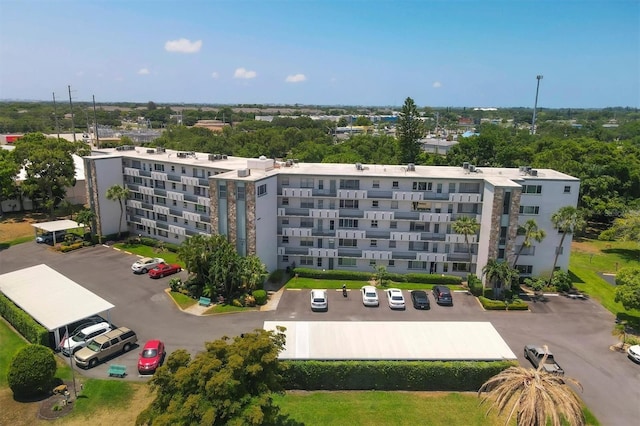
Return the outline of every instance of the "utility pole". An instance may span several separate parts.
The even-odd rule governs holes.
[[[52,93],[53,97],[54,113],[54,114],[56,129],[57,133],[57,137],[59,140],[60,136],[60,132],[58,119],[57,114],[57,110],[55,96],[55,92]]]
[[[73,135],[73,141],[76,142],[76,132],[74,120],[73,103],[72,105],[71,89],[69,84],[68,89],[69,95],[69,99],[71,110],[72,129]]]
[[[531,134],[535,134],[536,132],[536,124],[535,126],[536,118],[536,114],[538,98],[539,88],[540,84],[540,80],[543,79],[543,75],[537,75],[536,77],[537,81],[537,85],[536,92],[534,107],[533,114],[531,129]]]
[[[94,124],[94,130],[96,141],[96,148],[100,149],[99,148],[99,139],[98,126],[96,112],[95,99],[95,95],[92,95],[93,101]]]

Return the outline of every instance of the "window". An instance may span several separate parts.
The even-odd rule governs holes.
[[[394,267],[395,265],[395,260],[388,260],[388,267]]]
[[[198,187],[194,187],[194,195],[199,196],[206,196],[206,191],[204,188]]]
[[[456,189],[456,184],[454,183],[449,183],[449,193],[455,193]]]
[[[162,164],[154,164],[154,170],[156,171],[160,171],[164,172],[164,165]]]
[[[564,186],[564,193],[571,193],[571,186]]]
[[[455,272],[466,272],[468,269],[468,264],[466,263],[458,263],[454,262],[452,266],[452,271]]]
[[[175,166],[173,165],[171,165],[171,172],[175,172]]]
[[[319,190],[323,190],[324,188],[324,183],[322,179],[318,180],[318,188]]]
[[[289,177],[282,177],[281,180],[281,185],[284,186],[289,186]]]
[[[390,229],[397,229],[397,221],[391,221],[390,224]]]
[[[304,256],[300,258],[300,264],[303,265],[308,266],[312,266],[313,264],[313,259],[312,257]]]
[[[142,178],[137,176],[134,176],[133,179],[133,183],[138,184],[142,184]]]
[[[303,208],[313,208],[314,206],[314,204],[313,199],[301,199],[301,203],[300,207]]]
[[[220,183],[218,188],[219,194],[219,198],[226,198],[227,194],[227,189],[226,184],[222,183]]]
[[[398,209],[398,201],[391,201],[391,209]]]
[[[341,266],[356,266],[356,259],[354,258],[338,258],[338,265]]]
[[[238,186],[236,189],[237,200],[242,201],[240,200],[245,200],[245,187],[243,186]]]
[[[265,184],[263,184],[258,186],[257,193],[258,197],[261,197],[267,194],[267,185]]]
[[[317,203],[317,208],[319,209],[323,209],[323,200],[318,200]]]
[[[156,197],[156,204],[159,204],[166,205],[166,198],[162,197]]]
[[[520,274],[532,274],[533,267],[531,266],[533,265],[516,265],[516,268]]]
[[[535,255],[535,246],[532,245],[528,247],[524,247],[521,245],[517,245],[519,246],[516,246],[515,252],[518,253],[523,256],[530,255]]]
[[[370,247],[377,247],[377,240],[374,239],[370,241]]]
[[[177,223],[177,217],[174,216],[173,219],[174,223]]]
[[[389,240],[389,248],[396,248],[396,241],[394,240]]]
[[[410,222],[410,231],[428,232],[427,229],[427,223],[423,222]]]
[[[172,182],[171,186],[172,190],[175,190],[176,188],[176,183],[174,182]]]
[[[339,184],[339,189],[353,189],[357,190],[360,189],[359,184],[359,180],[351,179],[340,179]]]
[[[289,242],[289,237],[287,236],[282,236],[282,244],[288,244]]]
[[[373,200],[372,203],[372,208],[379,208],[379,201],[377,200]]]
[[[187,201],[183,202],[183,208],[186,209],[187,207],[187,202],[185,202]]]
[[[355,239],[339,239],[339,247],[357,247],[357,242],[359,242]]]
[[[177,200],[172,200],[172,204],[173,206],[177,206]]]
[[[369,264],[371,267],[375,267],[376,265],[376,260],[372,259],[370,261],[369,259]]]
[[[164,237],[168,237],[168,232],[163,230],[158,230],[158,235]]]
[[[414,181],[412,187],[413,190],[422,191],[426,191],[427,189],[427,182],[418,182]]]
[[[195,205],[195,211],[197,212],[206,213],[207,209],[206,206],[200,205]]]
[[[339,228],[358,228],[358,219],[339,219]]]
[[[289,225],[289,219],[288,217],[286,218],[282,218],[282,225]]]
[[[557,247],[556,248],[556,254],[561,255],[563,254],[563,247],[561,246]]]
[[[380,188],[380,181],[378,180],[373,180],[373,184],[372,187],[375,188]]]
[[[374,228],[378,228],[378,221],[376,220],[372,220],[371,223],[371,227]]]
[[[542,192],[542,186],[540,185],[523,185],[522,192],[522,193],[529,194],[541,194]]]
[[[393,181],[392,184],[392,188],[397,189],[399,188],[399,182],[397,181]]]
[[[358,209],[359,207],[359,200],[343,200],[341,199],[339,204],[339,208],[344,209]]]
[[[135,192],[133,194],[133,198],[136,200],[143,200],[143,194]]]
[[[285,197],[283,198],[282,199],[282,205],[284,206],[288,206],[289,204],[289,198]]]
[[[503,205],[503,210],[502,214],[509,214],[511,201],[511,193],[510,191],[506,191],[504,194]]]
[[[184,184],[182,186],[182,191],[187,191],[187,186],[188,185]]]
[[[423,261],[409,261],[408,268],[411,269],[418,269],[425,270],[427,262]]]
[[[182,166],[181,169],[181,173],[184,174],[186,173],[186,170],[184,166]]]
[[[536,215],[539,214],[539,206],[523,206],[521,205],[519,209],[520,214],[532,215]]]
[[[300,246],[303,247],[313,247],[313,239],[310,239],[304,238],[300,240]]]
[[[314,180],[311,178],[301,178],[300,184],[300,188],[313,188],[314,186]]]
[[[449,264],[447,263],[443,263],[443,271],[441,272],[446,273],[447,273],[449,269]]]
[[[163,214],[156,213],[156,219],[160,221],[167,221],[167,215]]]
[[[282,261],[284,262],[288,262],[289,260],[289,259],[288,255],[283,255],[282,257]]]
[[[313,219],[311,218],[301,218],[300,223],[300,227],[303,228],[313,228]]]
[[[323,265],[323,263],[322,258],[317,258],[317,261],[316,266],[318,267],[322,267]]]
[[[505,249],[501,248],[499,249],[498,250],[498,254],[497,259],[505,259]]]

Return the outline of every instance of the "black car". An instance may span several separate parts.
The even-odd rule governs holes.
[[[438,286],[433,286],[433,294],[436,301],[439,305],[448,305],[453,306],[453,301],[451,291],[445,286]]]
[[[421,290],[415,290],[411,292],[411,298],[413,305],[415,309],[430,309],[430,304],[427,293]]]

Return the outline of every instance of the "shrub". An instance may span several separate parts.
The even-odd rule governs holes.
[[[284,277],[285,271],[281,269],[280,269],[273,271],[269,276],[268,281],[272,283],[281,283]]]
[[[0,315],[4,318],[28,341],[35,344],[48,345],[49,343],[49,333],[43,326],[36,322],[33,318],[20,308],[4,295],[0,293]]]
[[[469,274],[467,278],[467,282],[469,289],[469,290],[474,296],[478,296],[482,295],[482,292],[483,288],[481,279],[479,278],[474,274]]]
[[[526,285],[535,291],[542,291],[547,285],[546,281],[542,278],[537,277],[539,278],[526,278],[524,281],[525,285]]]
[[[375,278],[375,273],[371,272],[336,270],[322,270],[306,268],[295,268],[293,272],[300,277],[319,279],[348,280],[367,281]],[[456,284],[458,285],[462,283],[462,279],[456,276],[432,274],[414,273],[403,274],[395,273],[386,273],[385,279],[397,282],[410,282],[432,284]]]
[[[82,242],[78,242],[68,245],[63,245],[60,247],[60,251],[64,253],[74,250],[84,247],[84,243]]]
[[[9,370],[7,378],[9,386],[16,397],[22,398],[42,395],[47,393],[51,390],[56,370],[56,364],[53,351],[49,348],[41,345],[33,344],[24,347],[17,352],[12,361]]]
[[[441,361],[283,361],[285,369],[283,376],[283,385],[285,389],[327,390],[401,390],[444,391],[477,391],[486,380],[516,363],[507,361],[479,362],[451,361],[447,362]]]
[[[444,285],[449,284],[458,285],[462,283],[462,278],[457,276],[443,275],[435,274],[413,273],[404,274],[406,281],[411,282],[430,284],[440,284]]]
[[[180,278],[172,278],[169,282],[169,283],[171,290],[172,291],[176,292],[177,291],[182,287],[182,282]]]
[[[250,307],[254,307],[256,304],[256,298],[251,295],[246,295],[244,299],[244,306]]]
[[[255,290],[252,295],[255,299],[255,303],[258,305],[265,305],[268,299],[267,292],[264,290]]]
[[[233,299],[232,304],[233,306],[238,307],[242,307],[243,305],[241,301],[239,300],[241,299]]]
[[[557,291],[569,291],[572,287],[572,282],[570,277],[568,273],[564,271],[556,271],[553,276],[551,282],[551,286],[555,287]]]
[[[507,303],[504,302],[506,301],[489,299],[483,296],[479,296],[478,298],[485,310],[528,310],[528,304],[520,299],[515,298]]]

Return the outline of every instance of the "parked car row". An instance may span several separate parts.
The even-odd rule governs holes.
[[[167,264],[163,258],[154,258],[146,257],[140,259],[134,263],[131,268],[134,274],[148,274],[150,278],[162,278],[182,271],[180,264]]]
[[[328,301],[327,290],[313,289],[310,294],[311,311],[328,311]],[[389,308],[394,309],[406,309],[406,302],[402,290],[395,288],[389,288],[384,291]],[[378,307],[380,304],[380,299],[378,295],[378,289],[374,286],[369,285],[361,287],[360,292],[363,305],[369,307]],[[450,289],[444,286],[433,286],[433,296],[437,304],[453,306],[453,299]],[[430,309],[430,304],[427,292],[423,290],[414,290],[409,292],[412,304],[415,309]],[[343,293],[346,297],[346,287],[343,287]]]

